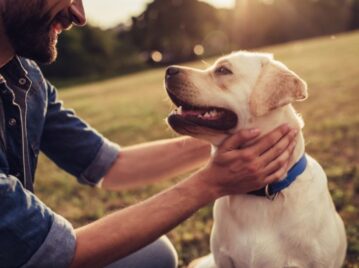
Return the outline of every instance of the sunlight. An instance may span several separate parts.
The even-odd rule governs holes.
[[[270,5],[274,4],[274,0],[261,0],[262,2],[263,3],[269,5]]]
[[[120,23],[124,23],[130,20],[131,16],[136,16],[140,14],[145,8],[147,4],[154,0],[125,0],[121,1],[115,0],[104,0],[100,1],[96,0],[86,0],[84,4],[85,4],[86,12],[88,16],[90,22],[101,27],[106,28],[112,27]],[[236,0],[199,0],[208,3],[218,8],[234,8]]]
[[[193,48],[193,51],[195,55],[200,56],[204,54],[205,50],[203,46],[204,45],[198,44]]]
[[[151,54],[151,58],[154,62],[158,63],[162,61],[163,57],[162,53],[158,51],[153,51]]]
[[[235,2],[237,1],[233,0],[201,0],[203,1],[211,4],[216,7],[221,8],[233,8],[235,6]]]

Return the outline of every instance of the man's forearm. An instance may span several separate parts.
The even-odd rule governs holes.
[[[166,178],[170,178],[192,170],[199,167],[209,158],[210,152],[210,146],[208,143],[188,137],[180,137],[182,138],[171,139],[147,143],[136,146],[127,147],[122,149],[118,158],[106,176],[102,184],[102,188],[114,190],[133,187],[148,184]]]
[[[76,230],[77,242],[76,254],[71,267],[102,267],[131,253],[155,240],[173,228],[203,206],[218,197],[216,192],[204,191],[202,183],[203,177],[202,173],[197,173],[190,178],[159,194],[145,201],[117,212],[86,226]]]
[[[246,144],[258,136],[259,131],[243,131],[226,139],[214,155],[212,160],[201,170],[190,177],[169,189],[143,202],[110,215],[84,227],[76,230],[77,242],[76,253],[71,267],[101,267],[129,254],[153,241],[190,216],[198,209],[217,198],[227,195],[244,194],[261,188],[283,177],[287,172],[287,165],[282,164],[288,162],[295,146],[295,133],[286,126],[273,131],[249,147],[241,148],[242,145]],[[258,166],[262,172],[255,171],[252,166]],[[270,145],[275,141],[275,146]]]

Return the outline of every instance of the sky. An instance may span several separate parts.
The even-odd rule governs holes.
[[[85,6],[86,13],[89,21],[93,24],[101,27],[106,28],[114,26],[122,22],[127,22],[131,16],[135,16],[141,13],[145,8],[147,3],[154,1],[152,0],[84,0],[83,2]],[[217,7],[221,7],[230,8],[234,6],[235,0],[200,0],[206,2],[207,2]]]

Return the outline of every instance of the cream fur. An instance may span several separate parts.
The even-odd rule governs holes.
[[[250,268],[308,267],[339,268],[343,264],[346,250],[346,237],[343,223],[336,211],[328,189],[326,176],[320,165],[312,158],[308,156],[308,167],[289,188],[282,191],[274,201],[270,201],[265,198],[247,195],[227,196],[216,201],[214,208],[214,223],[211,239],[211,254],[195,267],[197,268]],[[245,52],[237,52],[220,59],[209,69],[202,71],[195,69],[181,67],[181,71],[186,73],[187,80],[182,89],[181,97],[195,104],[228,108],[236,113],[239,119],[237,127],[228,133],[208,133],[205,129],[195,136],[209,141],[215,146],[219,145],[227,135],[240,129],[256,127],[261,129],[263,135],[281,124],[286,123],[299,129],[305,125],[290,103],[294,101],[306,99],[307,94],[305,82],[281,63],[275,61],[271,55]],[[300,133],[297,138],[297,143],[290,167],[303,155],[305,149],[304,136]],[[221,64],[232,70],[233,75],[216,76],[213,71]],[[277,95],[277,99],[270,98]],[[280,94],[275,90],[281,90]],[[266,103],[270,99],[272,103]]]

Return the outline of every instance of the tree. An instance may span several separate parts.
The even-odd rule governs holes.
[[[322,35],[326,35],[346,31],[350,23],[351,13],[351,6],[348,0],[238,0],[236,9],[238,34],[236,39],[239,46],[249,48],[298,39],[307,38]]]
[[[70,31],[64,32],[58,44],[58,49],[59,55],[56,62],[48,66],[43,67],[45,74],[49,77],[61,77],[62,79],[88,77],[109,76],[139,68],[143,65],[143,61],[139,56],[138,50],[131,44],[129,39],[119,39],[115,30],[102,30],[99,28],[87,26],[81,29],[75,28]]]
[[[131,34],[134,44],[149,55],[154,51],[158,51],[163,54],[165,62],[181,61],[190,59],[194,56],[193,49],[195,45],[203,43],[209,33],[220,29],[220,21],[217,15],[215,8],[205,3],[194,0],[154,0],[140,16],[132,18],[132,23]]]
[[[351,3],[352,11],[352,15],[350,25],[350,30],[358,29],[359,27],[359,0],[352,0]]]

